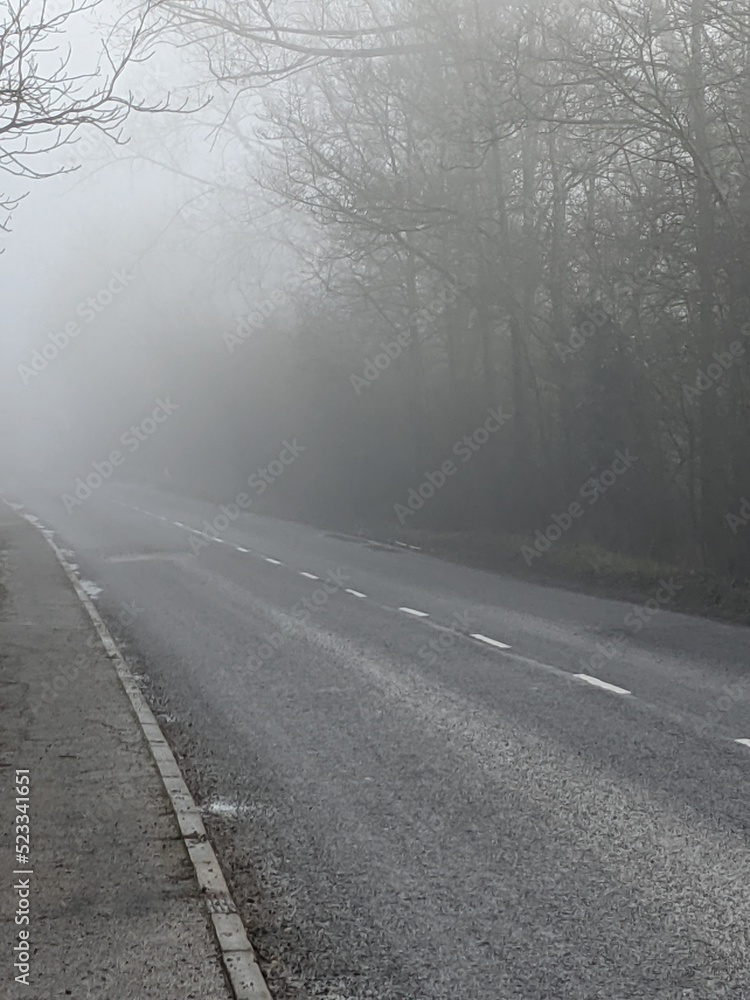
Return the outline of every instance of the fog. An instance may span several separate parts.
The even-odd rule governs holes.
[[[17,189],[27,193],[14,212],[5,243],[2,268],[4,393],[12,430],[6,425],[4,456],[20,475],[32,473],[61,482],[86,476],[95,461],[104,460],[132,426],[147,418],[160,399],[172,399],[181,417],[154,437],[122,474],[170,478],[169,465],[185,469],[188,482],[212,483],[212,475],[227,475],[236,442],[245,437],[229,412],[221,414],[228,354],[223,338],[236,327],[251,298],[273,277],[277,248],[264,221],[275,213],[237,182],[240,170],[252,168],[252,151],[232,152],[233,137],[215,132],[229,108],[198,87],[173,83],[188,74],[173,53],[160,54],[158,75],[149,64],[131,69],[132,85],[152,105],[178,109],[157,114],[133,114],[116,141],[87,130],[46,158],[49,170],[64,172]],[[234,222],[235,198],[240,198],[245,212],[258,217],[241,233]],[[217,458],[216,447],[226,453],[226,466]],[[168,57],[171,70],[168,81],[163,62]]]
[[[750,721],[750,5],[747,0],[0,0],[0,784],[2,856],[14,867],[2,897],[8,971],[36,997],[387,1000],[750,998],[748,824]]]
[[[530,568],[559,532],[572,561],[607,559],[645,571],[656,562],[745,579],[750,549],[736,524],[747,493],[748,378],[746,349],[748,200],[747,25],[734,3],[700,5],[704,40],[691,33],[692,5],[641,2],[504,5],[476,2],[401,4],[281,5],[272,32],[263,5],[155,5],[148,39],[116,84],[116,124],[75,120],[32,165],[48,177],[4,176],[7,198],[28,194],[13,208],[0,259],[3,383],[2,455],[7,481],[43,480],[61,497],[76,498],[93,472],[227,503],[250,486],[256,510],[348,530],[379,526],[389,531],[486,546]],[[106,3],[68,23],[62,40],[95,80],[107,78],[107,62],[89,66],[106,26],[129,12]],[[619,55],[610,43],[636,23]]]

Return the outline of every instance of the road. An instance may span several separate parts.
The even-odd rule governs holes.
[[[750,741],[750,631],[670,612],[670,580],[637,628],[631,605],[535,585],[437,560],[415,551],[244,513],[213,535],[220,507],[140,486],[109,483],[69,515],[55,493],[35,488],[16,496],[72,551],[101,609],[140,675],[199,802],[251,936],[278,997],[338,1000],[594,1000],[746,1000],[750,995],[750,855],[748,848],[750,769]]]

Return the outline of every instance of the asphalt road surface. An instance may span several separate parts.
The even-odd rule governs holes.
[[[408,549],[349,538],[246,513],[225,526],[218,506],[142,487],[108,484],[68,515],[55,492],[8,490],[72,552],[102,611],[142,678],[196,797],[206,810],[214,842],[273,989],[281,999],[378,1000],[713,1000],[750,998],[750,711],[750,630],[675,614],[668,607],[679,580],[666,581],[647,609],[540,586],[448,563]]]

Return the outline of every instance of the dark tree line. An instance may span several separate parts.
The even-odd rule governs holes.
[[[294,314],[280,308],[231,360],[232,378],[249,386],[266,341],[288,344],[276,373],[286,424],[304,427],[311,447],[306,469],[277,485],[278,501],[303,513],[394,520],[394,507],[498,406],[513,418],[421,508],[412,523],[455,530],[479,526],[507,534],[530,535],[578,499],[585,483],[610,469],[620,451],[638,458],[576,524],[572,535],[623,552],[744,575],[750,549],[735,515],[750,492],[748,458],[748,226],[750,222],[750,14],[743,3],[706,0],[592,0],[500,6],[479,0],[388,5],[403,49],[377,58],[314,59],[264,92],[264,164],[259,181],[274,202],[298,210],[305,226],[286,230],[303,282]]]
[[[180,33],[231,97],[224,128],[244,164],[210,203],[223,206],[224,271],[233,270],[253,322],[238,316],[227,342],[207,323],[198,362],[208,389],[186,440],[202,441],[220,490],[235,488],[291,433],[307,444],[306,455],[268,490],[267,504],[287,513],[345,522],[398,523],[397,508],[499,409],[509,417],[409,518],[408,525],[451,531],[479,530],[528,540],[582,500],[585,516],[576,517],[565,540],[585,540],[608,550],[747,577],[750,545],[741,510],[750,511],[748,444],[750,176],[750,10],[738,0],[547,0],[505,5],[488,0],[230,5],[207,0],[202,5],[162,4],[163,30]],[[276,268],[259,278],[258,261],[278,249]],[[623,474],[611,472],[620,455],[635,456]],[[259,222],[273,206],[280,211],[261,233]],[[592,482],[599,484],[596,504],[585,501]],[[208,400],[221,385],[222,407]]]

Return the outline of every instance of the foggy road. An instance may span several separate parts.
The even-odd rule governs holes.
[[[750,751],[746,669],[750,653],[750,631],[672,613],[668,610],[670,580],[638,630],[632,605],[539,586],[437,560],[416,551],[244,513],[224,527],[219,506],[142,487],[110,483],[69,515],[57,495],[37,489],[7,499],[23,502],[73,555],[103,614],[138,672],[206,818],[213,841],[273,990],[282,998],[465,1000],[746,998],[749,994],[750,862],[747,849]]]
[[[12,887],[29,910],[0,920],[16,942],[2,950],[17,994],[133,1000],[435,1000],[750,1000],[750,5],[739,0],[443,0],[213,0],[6,2],[0,29],[0,500],[0,665],[2,778],[16,777],[0,829],[44,887],[31,924],[31,885]]]

